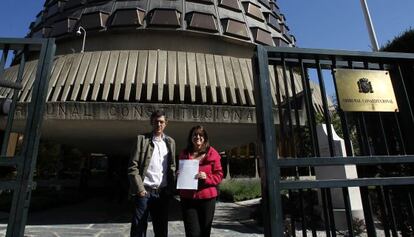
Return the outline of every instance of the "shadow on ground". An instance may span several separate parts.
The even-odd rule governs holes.
[[[263,232],[264,231],[259,228],[255,227],[248,225],[250,226],[243,226],[243,228],[240,227],[240,225],[232,224],[233,223],[224,224],[220,224],[216,223],[218,224],[213,224],[213,228],[216,229],[220,229],[224,230],[233,231],[240,233],[247,234],[262,234]]]
[[[42,210],[38,210],[34,212],[29,211],[28,221],[27,225],[47,225],[70,224],[88,224],[111,223],[129,223],[131,218],[132,204],[130,201],[126,200],[121,202],[110,200],[103,198],[93,197],[95,198],[89,198],[78,203],[59,207]],[[181,220],[180,206],[179,201],[175,199],[171,199],[169,215],[169,220],[172,221]],[[0,224],[7,224],[8,220],[8,214],[3,212],[0,216]]]
[[[80,233],[87,233],[99,230],[102,231],[114,231],[114,229],[123,233],[121,236],[127,236],[129,232],[129,226],[131,215],[132,206],[130,202],[126,200],[121,202],[103,197],[91,197],[70,205],[63,205],[59,207],[35,211],[29,213],[28,221],[29,231],[43,233],[54,231],[61,232],[65,230],[76,231]],[[229,203],[217,202],[216,211],[213,223],[213,236],[235,236],[239,237],[246,236],[261,236],[263,233],[263,229],[258,227],[255,222],[251,219],[251,215],[254,210],[254,205],[242,205],[234,203]],[[180,204],[177,199],[172,199],[170,204],[169,213],[169,227],[172,233],[177,234],[172,236],[184,236],[184,227],[182,221]],[[7,224],[8,219],[4,215],[0,217],[0,224]]]
[[[241,233],[249,234],[263,234],[263,228],[259,227],[255,221],[251,219],[252,214],[257,206],[257,204],[250,204],[246,205],[233,203],[218,203],[216,210],[216,214],[215,215],[213,224],[213,228],[225,230],[234,231]],[[244,223],[241,226],[240,223]]]

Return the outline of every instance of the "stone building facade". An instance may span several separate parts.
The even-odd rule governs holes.
[[[43,138],[75,146],[90,152],[100,152],[108,154],[128,154],[131,140],[139,133],[147,131],[149,114],[155,109],[165,109],[170,120],[167,132],[176,139],[179,146],[184,146],[187,132],[192,125],[202,123],[210,130],[213,145],[221,151],[256,141],[256,131],[254,106],[252,58],[257,44],[281,47],[295,47],[295,39],[289,32],[285,17],[280,11],[276,1],[259,0],[47,0],[35,21],[31,23],[27,37],[37,38],[56,37],[57,50],[52,69],[48,91],[47,106],[43,128]],[[26,65],[16,118],[25,117],[37,63],[35,54]],[[18,64],[5,71],[5,78],[16,80]],[[321,103],[318,87],[314,86],[313,94],[316,110]],[[299,76],[295,74],[293,78],[297,85],[295,89],[298,94],[302,91]],[[11,97],[12,91],[1,89],[0,96]],[[283,69],[276,67],[269,67],[271,76]],[[272,84],[272,91],[276,91],[276,85]],[[278,104],[274,96],[273,103]],[[292,95],[281,95],[287,98]],[[275,111],[276,124],[278,119]]]

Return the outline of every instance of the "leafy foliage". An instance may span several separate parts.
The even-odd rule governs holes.
[[[409,29],[398,36],[391,41],[388,42],[380,51],[398,52],[414,53],[414,29],[411,28]]]
[[[220,199],[226,201],[238,201],[247,200],[255,198],[261,197],[261,186],[260,179],[231,179],[229,180],[225,180],[221,183],[219,187],[220,193]]]

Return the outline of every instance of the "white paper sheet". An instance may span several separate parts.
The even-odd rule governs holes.
[[[195,177],[199,170],[199,161],[197,160],[179,160],[179,172],[177,180],[177,189],[197,190],[198,188],[198,181]]]

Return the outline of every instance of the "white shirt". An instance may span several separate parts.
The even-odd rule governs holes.
[[[144,180],[144,185],[153,188],[161,188],[167,186],[167,175],[168,155],[168,151],[166,143],[164,140],[164,136],[160,137],[153,136],[152,141],[154,145],[154,148],[150,163],[147,169]]]

